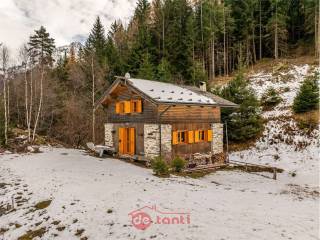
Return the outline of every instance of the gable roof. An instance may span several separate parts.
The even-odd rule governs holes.
[[[209,92],[202,91],[201,89],[194,86],[178,85],[156,81],[142,79],[117,77],[117,79],[109,88],[98,102],[98,104],[102,104],[109,94],[120,84],[129,85],[138,92],[148,98],[152,101],[156,103],[169,104],[175,104],[198,105],[205,105],[227,107],[237,107],[238,105],[215,95]]]
[[[182,86],[174,85],[174,84],[155,81],[140,79],[129,78],[131,79],[128,79],[133,86],[150,97],[158,102],[165,103],[182,103],[191,104],[189,103],[196,104],[217,104],[213,99],[206,96],[202,94],[197,93]]]

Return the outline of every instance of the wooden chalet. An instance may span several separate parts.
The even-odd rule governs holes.
[[[105,127],[105,146],[113,148],[119,157],[129,157],[135,159],[139,159],[150,160],[155,157],[160,155],[169,161],[178,155],[189,160],[189,164],[201,164],[223,159],[223,125],[221,121],[220,111],[221,107],[237,107],[237,105],[206,91],[206,86],[203,82],[200,88],[189,86],[180,86],[174,84],[141,79],[130,78],[128,73],[125,77],[118,77],[105,93],[99,102],[106,110],[107,113]]]

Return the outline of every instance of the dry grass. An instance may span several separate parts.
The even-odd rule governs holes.
[[[296,57],[296,56],[285,58],[283,58],[276,60],[272,58],[264,58],[258,61],[255,65],[247,67],[247,68],[243,70],[243,71],[246,76],[249,75],[262,71],[266,71],[275,73],[281,70],[284,70],[288,68],[290,64],[299,65],[306,64],[313,65],[317,65],[317,59],[312,55],[303,55],[305,56],[300,56]],[[237,73],[236,71],[228,76],[219,76],[217,77],[213,80],[209,80],[209,86],[212,87],[218,86],[222,86],[228,83],[228,82],[234,78]]]
[[[50,205],[52,200],[44,200],[46,201],[42,201],[36,204],[34,207],[38,210],[46,208]]]
[[[256,142],[256,139],[253,139],[249,140],[241,142],[233,142],[229,143],[229,152],[241,151],[249,149],[249,148],[254,146]]]
[[[42,227],[44,228],[41,228],[36,230],[32,230],[26,231],[28,232],[18,238],[18,240],[31,240],[37,237],[41,238],[45,233],[46,232],[46,228]]]
[[[297,122],[298,123],[298,127],[302,129],[307,129],[312,130],[318,127],[319,123],[319,110],[316,110],[312,111],[304,113],[294,114],[293,117]]]

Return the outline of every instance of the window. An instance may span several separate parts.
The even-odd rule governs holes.
[[[179,131],[178,134],[178,143],[187,143],[187,131]]]
[[[142,103],[141,99],[136,99],[138,100],[131,100],[131,112],[134,113],[141,113],[142,111]]]
[[[207,131],[205,130],[196,130],[195,133],[195,141],[193,142],[203,142],[207,141]]]
[[[199,141],[205,141],[205,131],[204,130],[200,130],[199,133]]]
[[[173,131],[172,134],[172,143],[173,145],[180,144],[189,144],[201,142],[211,142],[212,140],[212,130],[210,129],[208,130],[203,130],[179,131]]]
[[[125,110],[125,102],[123,101],[119,102],[117,102],[115,106],[116,110],[116,113],[119,114],[124,114]]]
[[[138,100],[122,101],[116,103],[115,108],[117,114],[123,114],[134,113],[138,113],[142,112],[142,102],[139,98]]]
[[[188,131],[173,131],[172,141],[174,145],[177,144],[189,143],[188,142]]]
[[[120,107],[120,113],[123,114],[125,109],[125,103],[123,102],[121,102],[119,103]]]

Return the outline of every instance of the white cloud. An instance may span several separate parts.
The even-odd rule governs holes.
[[[0,40],[15,52],[20,47],[22,43],[26,42],[31,34],[42,25],[46,27],[51,36],[55,39],[57,46],[65,45],[76,39],[82,38],[87,36],[97,16],[99,15],[105,27],[107,32],[110,25],[115,19],[121,19],[124,23],[128,23],[128,19],[132,16],[136,1],[134,0],[46,0],[0,0]]]

